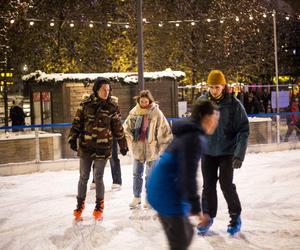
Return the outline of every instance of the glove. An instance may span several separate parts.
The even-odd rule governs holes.
[[[128,149],[126,146],[125,148],[121,148],[120,151],[123,156],[125,156],[127,154],[128,150]]]
[[[232,164],[232,168],[234,169],[238,169],[241,168],[242,164],[243,161],[240,160],[236,158],[235,157]]]
[[[77,145],[77,140],[71,139],[73,140],[69,140],[70,147],[73,151],[77,151],[78,150]]]

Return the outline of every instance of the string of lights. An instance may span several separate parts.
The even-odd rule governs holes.
[[[233,19],[237,22],[241,22],[246,19],[253,21],[256,19],[261,20],[262,18],[266,19],[269,16],[275,15],[271,12],[265,12],[263,13],[256,13],[255,15],[251,14],[244,14],[241,16],[235,16],[233,15],[229,17],[211,18],[206,15],[202,15],[204,19],[180,20],[152,20],[143,18],[143,23],[146,25],[156,25],[161,28],[166,25],[175,25],[177,28],[181,25],[186,24],[191,26],[195,26],[199,23],[207,22],[208,23],[214,22],[218,22],[223,25],[225,22]],[[101,21],[92,20],[88,21],[81,21],[83,20],[78,21],[74,19],[68,20],[51,19],[49,20],[46,19],[28,18],[23,19],[28,22],[29,26],[33,26],[37,23],[48,23],[50,27],[55,27],[57,24],[62,22],[67,23],[70,28],[74,28],[75,26],[84,24],[88,26],[89,28],[93,28],[98,25],[107,26],[108,28],[114,26],[121,26],[127,29],[132,27],[136,24],[129,23],[131,22],[110,21],[105,22]],[[289,15],[285,13],[276,13],[283,17],[287,21],[291,21],[291,20],[300,22],[300,15]],[[16,23],[16,19],[10,19],[11,26]]]

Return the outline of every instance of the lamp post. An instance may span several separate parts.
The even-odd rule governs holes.
[[[137,24],[138,42],[138,81],[140,90],[143,90],[144,88],[144,65],[143,46],[143,26],[142,9],[143,1],[141,0],[137,0]]]
[[[280,125],[279,106],[279,96],[278,77],[278,53],[277,36],[276,17],[276,12],[277,11],[273,10],[273,23],[274,41],[274,49],[275,67],[275,75],[276,93],[276,114],[277,112],[276,119],[276,128],[277,126],[276,133],[276,142],[279,143],[280,143],[280,131],[279,127]]]

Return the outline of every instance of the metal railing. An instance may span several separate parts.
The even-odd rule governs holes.
[[[33,161],[37,162],[51,160],[71,158],[75,158],[76,154],[70,149],[67,140],[69,130],[72,124],[70,123],[60,123],[56,124],[29,125],[17,126],[4,126],[0,127],[0,164],[27,161]],[[264,113],[248,115],[250,122],[250,129],[249,144],[263,144],[278,143],[277,138],[279,138],[279,142],[296,142],[300,141],[300,112],[285,112],[281,113]],[[298,123],[291,124],[292,116],[299,116]],[[175,121],[184,118],[167,118],[171,125]],[[279,125],[278,125],[276,117],[279,117]],[[11,154],[12,150],[16,154]]]

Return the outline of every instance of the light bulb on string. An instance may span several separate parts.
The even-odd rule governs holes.
[[[10,22],[12,24],[16,21],[13,19],[11,19]]]
[[[35,25],[34,24],[34,21],[30,21],[29,24],[31,26]]]
[[[237,15],[235,19],[238,23],[240,20],[238,16]]]
[[[111,23],[109,23],[111,22],[107,23],[107,27],[111,27]]]
[[[51,28],[52,27],[55,25],[54,21],[51,21],[50,24]]]
[[[191,23],[192,26],[195,26],[195,22],[193,20]]]
[[[93,22],[90,22],[89,25],[90,28],[93,28],[94,26]]]
[[[163,27],[163,23],[159,23],[158,25],[159,27]]]
[[[265,18],[268,16],[264,13],[263,16]]]
[[[75,26],[73,22],[72,22],[68,25],[72,28]]]
[[[252,15],[248,18],[251,20],[253,20],[253,16]]]
[[[126,30],[127,29],[130,27],[127,23],[125,26]]]
[[[285,18],[288,22],[290,18],[291,17],[287,16]]]
[[[211,19],[209,18],[208,17],[207,22],[211,22]]]
[[[224,22],[223,18],[222,20],[221,18],[220,23],[223,24]]]

